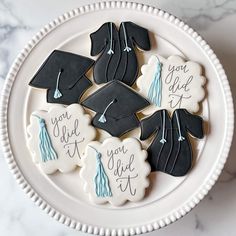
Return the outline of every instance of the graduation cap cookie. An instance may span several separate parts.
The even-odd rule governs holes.
[[[90,80],[84,75],[91,67],[95,63],[92,59],[79,55],[63,51],[55,50],[49,56],[34,76],[29,85],[34,87],[43,89],[47,89],[47,103],[58,103],[68,105],[78,102],[83,94],[92,84]]]
[[[96,127],[105,130],[113,136],[120,136],[129,131],[139,126],[139,121],[135,113],[143,109],[149,105],[148,101],[137,93],[132,89],[123,83],[115,80],[107,84],[103,87],[98,90],[82,102],[82,105],[96,112],[96,116],[93,118],[92,124]]]

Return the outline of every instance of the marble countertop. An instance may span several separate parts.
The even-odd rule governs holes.
[[[177,16],[182,19],[201,34],[211,46],[218,56],[224,66],[228,76],[234,98],[236,95],[236,68],[235,64],[236,58],[236,33],[235,29],[236,21],[236,0],[230,0],[148,0],[144,1],[132,0],[135,2],[141,2],[161,8]],[[10,66],[14,59],[21,49],[41,27],[64,12],[85,4],[96,2],[96,0],[69,0],[65,1],[51,0],[32,1],[24,0],[19,1],[9,0],[0,0],[0,88],[2,88],[6,75]],[[209,193],[205,199],[186,216],[175,223],[165,228],[158,231],[159,236],[165,235],[212,236],[218,235],[223,236],[234,236],[236,232],[235,226],[236,212],[236,139],[234,139],[229,158],[221,175],[217,183]],[[48,216],[33,203],[23,192],[17,184],[14,178],[10,172],[1,152],[0,153],[0,188],[2,193],[0,195],[0,235],[5,236],[26,236],[30,235],[39,236],[65,236],[84,235],[83,233],[77,232],[57,222]],[[146,235],[157,235],[155,232]]]

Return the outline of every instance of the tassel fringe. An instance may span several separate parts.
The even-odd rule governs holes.
[[[102,114],[99,119],[98,121],[101,123],[106,123],[107,119],[106,121],[106,118],[104,114]]]
[[[161,76],[162,64],[159,62],[158,62],[156,71],[154,77],[153,81],[152,82],[148,92],[148,96],[149,100],[157,106],[160,107],[161,105],[161,95],[162,85]]]
[[[124,49],[124,51],[129,52],[132,50],[130,47],[126,46]]]
[[[114,51],[110,48],[107,53],[109,55],[114,54]]]
[[[109,181],[104,169],[104,168],[101,161],[101,153],[97,154],[97,172],[95,178],[94,177],[95,187],[96,195],[99,197],[110,197],[112,196],[109,184]]]
[[[63,96],[60,90],[59,89],[59,82],[62,71],[63,73],[63,68],[62,70],[61,68],[58,74],[56,82],[56,86],[54,94],[54,98],[57,99]]]
[[[37,117],[39,120],[40,129],[39,138],[39,146],[41,157],[42,162],[46,162],[51,160],[55,160],[59,158],[58,157],[52,145],[52,143],[46,127],[45,120],[39,117]]]
[[[96,174],[94,178],[95,190],[97,197],[110,197],[112,196],[111,189],[110,189],[108,176],[107,176],[101,160],[101,153],[100,153],[94,148],[90,146],[90,147],[96,151]]]
[[[56,88],[54,94],[54,98],[57,99],[63,96],[62,95],[62,94],[58,88]]]
[[[160,144],[161,143],[163,144],[167,142],[165,138],[163,138],[160,140]]]
[[[179,136],[178,141],[184,141],[186,139],[182,136]]]

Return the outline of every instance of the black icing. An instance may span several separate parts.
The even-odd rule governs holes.
[[[141,121],[141,135],[140,139],[144,140],[154,134],[154,139],[148,149],[148,160],[150,164],[153,171],[160,171],[164,172],[173,176],[185,176],[192,166],[192,151],[191,144],[188,138],[188,132],[193,136],[200,139],[204,137],[203,130],[203,122],[202,118],[196,115],[190,114],[187,110],[183,109],[176,109],[171,118],[166,110],[161,110],[156,112],[149,117]],[[178,140],[180,135],[177,120],[176,113],[178,117],[181,133],[184,138],[183,142]],[[163,130],[166,142],[162,143],[160,141],[163,135]]]
[[[56,50],[54,50],[45,61],[36,73],[30,82],[29,85],[37,88],[48,89],[47,94],[47,102],[52,103],[59,103],[69,105],[73,103],[77,103],[83,94],[92,84],[90,80],[84,74],[91,68],[94,63],[92,59],[79,55],[74,54],[67,52]],[[59,89],[62,94],[62,97],[55,99],[54,94],[56,86],[57,77],[60,70],[63,70],[60,76],[59,85]]]
[[[122,22],[120,26],[118,31],[115,24],[111,22],[107,22],[102,25],[99,29],[90,35],[92,44],[91,49],[91,55],[94,56],[100,54],[99,58],[96,61],[94,68],[94,79],[97,84],[105,83],[112,80],[119,80],[125,83],[130,86],[134,83],[138,75],[138,64],[135,49],[136,46],[143,50],[151,50],[150,41],[148,33],[148,30],[131,22]],[[125,42],[125,34],[127,39],[127,44],[132,50],[128,52],[124,50],[126,45]],[[108,54],[109,49],[111,48],[111,43],[114,54]],[[112,29],[112,35],[110,34]]]
[[[104,86],[91,95],[82,102],[82,105],[96,112],[97,113],[93,119],[93,124],[95,127],[103,129],[110,133],[113,136],[120,136],[129,131],[139,126],[139,121],[135,114],[137,112],[148,106],[149,102],[144,98],[137,93],[132,89],[123,83],[117,80],[108,83]],[[105,116],[107,120],[105,123],[100,122],[99,119],[108,105],[112,100],[116,101],[109,107],[105,113]]]
[[[55,99],[54,97],[54,93],[55,89],[48,89],[47,92],[47,102],[50,103],[56,103],[68,105],[79,102],[82,96],[87,89],[92,86],[92,83],[85,75],[81,77],[81,79],[76,83],[75,87],[74,85],[71,89],[61,89],[60,91],[62,92],[63,96],[59,98]]]

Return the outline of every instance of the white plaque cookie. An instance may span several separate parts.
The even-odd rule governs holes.
[[[72,170],[77,166],[81,166],[81,159],[84,154],[86,145],[96,137],[96,129],[90,125],[91,119],[89,115],[84,113],[84,110],[80,104],[73,104],[67,107],[60,105],[53,105],[49,111],[36,111],[31,114],[30,123],[27,129],[29,136],[27,143],[29,149],[33,155],[33,161],[38,164],[43,171],[47,174],[51,174],[58,170],[62,172],[68,172]]]
[[[150,165],[146,162],[147,152],[143,150],[139,141],[133,138],[127,138],[122,141],[118,138],[113,137],[106,139],[102,144],[96,141],[89,143],[86,149],[86,153],[82,160],[83,164],[80,173],[81,176],[84,181],[84,189],[89,195],[90,200],[96,204],[100,204],[108,202],[116,206],[122,205],[127,201],[137,202],[143,198],[145,194],[145,190],[149,185],[149,180],[147,177],[150,172]]]
[[[197,63],[192,61],[185,61],[179,56],[171,56],[166,59],[158,55],[152,55],[147,63],[141,67],[141,71],[142,75],[137,79],[137,86],[140,93],[150,101],[153,104],[143,111],[144,114],[150,114],[157,110],[166,109],[171,112],[178,108],[182,108],[186,109],[190,112],[197,112],[199,109],[199,102],[205,97],[205,92],[203,87],[207,79],[202,75],[202,70],[201,66]]]

